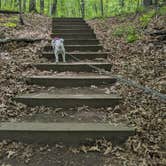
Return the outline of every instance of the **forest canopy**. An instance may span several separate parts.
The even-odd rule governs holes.
[[[166,1],[164,0],[0,0],[0,9],[3,10],[7,10],[18,11],[19,9],[19,5],[17,4],[21,3],[23,13],[24,12],[34,12],[47,15],[49,16],[66,17],[78,17],[85,16],[85,18],[104,17],[112,16],[122,14],[132,13],[134,12],[143,10],[144,7],[152,5],[157,5],[161,4]]]

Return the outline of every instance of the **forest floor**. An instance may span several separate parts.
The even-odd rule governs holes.
[[[92,165],[101,166],[132,166],[165,165],[166,161],[166,103],[162,100],[153,95],[145,94],[142,90],[125,85],[119,82],[114,89],[109,88],[105,91],[117,91],[124,99],[123,103],[107,114],[108,119],[116,123],[124,120],[137,127],[137,132],[136,136],[130,138],[123,147],[112,147],[110,142],[97,141],[94,146],[67,147],[60,145],[51,146],[45,145],[41,146],[37,145],[32,145],[9,141],[4,141],[0,143],[0,165],[5,166],[22,166],[26,165],[37,166],[53,165],[72,166],[88,166]],[[130,15],[128,16],[121,16],[104,19],[99,19],[89,20],[88,22],[94,29],[105,49],[110,51],[111,53],[109,58],[113,65],[112,73],[116,75],[120,75],[127,79],[131,79],[144,86],[147,86],[164,94],[166,93],[166,44],[162,41],[150,35],[150,33],[159,30],[166,30],[166,15],[151,18],[145,30],[140,26],[139,15],[134,18]],[[15,22],[18,22],[16,17],[11,18],[5,15],[0,15],[0,22],[4,24],[0,30],[0,38],[7,37],[22,38],[44,38],[44,41],[29,44],[23,43],[18,44],[14,42],[3,45],[0,50],[0,121],[18,121],[34,114],[49,111],[49,108],[38,107],[34,108],[30,108],[14,102],[10,99],[17,94],[29,91],[33,92],[42,87],[26,85],[22,80],[26,76],[36,74],[43,74],[28,64],[49,61],[41,56],[42,49],[49,38],[51,23],[51,19],[47,17],[33,14],[29,14],[25,16],[26,25],[22,26],[18,24],[15,26]],[[131,25],[137,28],[139,37],[135,42],[129,43],[126,40],[126,36],[116,30],[125,31],[122,27]],[[6,25],[4,20],[14,22]],[[44,72],[44,74],[56,74],[57,73]],[[57,114],[66,115],[57,110]]]

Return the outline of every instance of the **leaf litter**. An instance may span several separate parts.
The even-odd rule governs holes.
[[[105,162],[105,165],[125,165],[129,166],[138,165],[164,165],[166,162],[166,115],[165,113],[166,107],[165,103],[159,100],[153,96],[144,94],[141,90],[118,83],[119,84],[112,89],[124,97],[124,103],[114,108],[108,108],[108,115],[110,120],[117,122],[118,117],[122,117],[137,128],[136,136],[130,138],[123,147],[112,147],[112,144],[104,140],[98,140],[94,145],[88,146],[84,145],[76,148],[71,148],[71,152],[76,153],[96,151],[97,152],[101,152],[108,157]],[[159,45],[155,45],[152,41],[151,36],[143,34],[141,39],[133,43],[128,44],[123,38],[117,38],[112,35],[115,28],[126,23],[126,21],[131,23],[130,19],[126,18],[123,20],[117,17],[113,17],[103,20],[96,19],[87,22],[95,29],[97,36],[106,49],[111,52],[110,57],[111,61],[113,64],[113,74],[118,74],[136,81],[141,84],[156,89],[162,93],[166,93],[165,82],[165,58],[166,48],[165,44],[161,42]],[[0,73],[1,71],[0,80],[1,87],[0,88],[0,115],[1,121],[17,121],[27,115],[32,115],[39,112],[49,111],[49,108],[42,107],[30,108],[24,105],[13,102],[11,98],[17,94],[36,91],[36,87],[40,89],[42,87],[26,85],[22,80],[27,76],[36,74],[43,75],[57,74],[52,72],[40,72],[34,68],[25,64],[28,63],[46,62],[46,58],[41,58],[41,50],[47,42],[43,42],[25,45],[21,47],[15,43],[9,44],[1,49],[0,56]],[[20,27],[22,30],[14,29],[7,29],[5,33],[6,37],[14,37],[18,36],[23,37],[43,37],[48,38],[50,31],[47,25],[41,29],[39,28],[43,22],[47,21],[49,26],[51,23],[48,18],[41,16],[31,14],[33,15],[26,15],[26,20],[31,22],[31,26]],[[29,145],[8,141],[4,141],[0,143],[0,156],[5,153],[9,157],[16,157],[25,161],[25,163],[29,163],[34,154],[37,150],[36,145]],[[156,24],[161,27],[165,27],[165,16],[161,16],[157,20],[154,18],[147,29],[149,32],[154,31]],[[41,147],[37,149],[41,151],[51,151],[52,147],[46,146]],[[112,92],[111,88],[107,88],[105,92],[106,94]],[[78,108],[78,111],[87,110],[87,108]],[[137,24],[137,18],[131,22],[133,24]],[[61,146],[57,146],[56,148],[61,148]],[[10,165],[2,163],[1,165]],[[35,22],[39,19],[39,23]]]

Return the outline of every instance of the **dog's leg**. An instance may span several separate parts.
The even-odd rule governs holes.
[[[57,49],[54,49],[55,61],[57,64],[59,62],[59,58],[58,53],[56,50]]]
[[[66,61],[65,50],[63,50],[62,55],[63,61],[65,64]]]

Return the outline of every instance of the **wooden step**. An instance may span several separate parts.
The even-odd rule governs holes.
[[[78,33],[74,33],[70,34],[66,33],[52,33],[51,36],[52,38],[56,37],[63,38],[66,40],[67,39],[77,40],[92,39],[96,39],[96,35],[93,33],[86,33],[82,34]]]
[[[96,39],[88,39],[76,40],[66,39],[64,42],[65,45],[98,45],[99,43],[100,42]]]
[[[99,45],[99,41],[96,39],[86,39],[76,40],[78,39],[74,40],[70,39],[66,39],[64,42],[65,45]],[[47,41],[50,43],[51,43],[51,40]]]
[[[34,76],[28,77],[26,82],[29,84],[34,84],[47,87],[47,86],[56,87],[61,87],[59,88],[66,87],[84,87],[94,85],[98,86],[103,85],[111,85],[117,81],[117,79],[115,77],[107,76],[94,75],[94,76],[84,76],[76,75],[78,76],[73,75],[75,76]]]
[[[84,25],[70,25],[70,29],[75,29],[73,30],[78,29],[87,29],[88,30],[92,28],[87,24],[82,24]],[[52,30],[58,30],[65,29],[69,29],[69,26],[63,25],[52,25]]]
[[[86,29],[83,28],[81,29],[53,29],[52,32],[55,33],[73,33],[71,34],[76,33],[93,33],[93,30],[92,29],[88,29],[84,28]]]
[[[78,58],[80,60],[84,60],[88,59],[89,60],[93,60],[98,58],[102,58],[106,59],[110,53],[108,52],[66,52],[66,57],[67,61],[70,60],[75,60],[74,57]],[[51,59],[55,59],[54,53],[52,52],[43,52],[43,56],[46,58]]]
[[[40,106],[61,107],[65,108],[72,107],[89,106],[97,108],[98,107],[104,107],[111,106],[113,107],[118,104],[122,99],[122,98],[116,95],[94,94],[63,94],[57,95],[45,93],[36,93],[32,94],[27,94],[19,96],[17,96],[13,99],[17,102],[19,102],[29,106]]]
[[[0,128],[0,141],[5,140],[9,140],[23,142],[25,143],[50,144],[62,143],[66,145],[77,145],[85,143],[93,142],[97,139],[105,139],[112,142],[113,145],[118,145],[124,143],[126,139],[131,136],[135,135],[135,129],[131,127],[123,126],[115,126],[105,123],[54,123],[24,122],[15,122],[11,123],[1,123]]]
[[[56,20],[67,21],[76,21],[85,20],[81,17],[53,17],[52,20]]]
[[[84,21],[84,19],[82,18],[72,18],[74,17],[64,18],[63,18],[56,17],[52,18],[53,23],[55,21],[56,23],[56,21],[69,22],[76,21],[81,22],[79,21]]]
[[[83,52],[84,51],[94,51],[95,52],[96,51],[103,50],[103,49],[102,45],[65,45],[65,50],[68,52],[79,51]],[[44,47],[44,51],[51,51],[52,50],[52,46],[51,45],[47,45]]]
[[[53,26],[62,25],[70,26],[71,25],[87,25],[87,24],[84,20],[82,21],[61,21],[55,20],[57,21],[53,21],[52,24]]]
[[[46,63],[34,64],[33,67],[34,65],[37,69],[42,70],[51,70],[61,72],[69,71],[76,72],[88,72],[97,71],[93,68],[89,66],[92,66],[96,67],[102,69],[103,69],[107,71],[111,71],[112,65],[112,64],[104,62],[75,62],[71,63]]]

